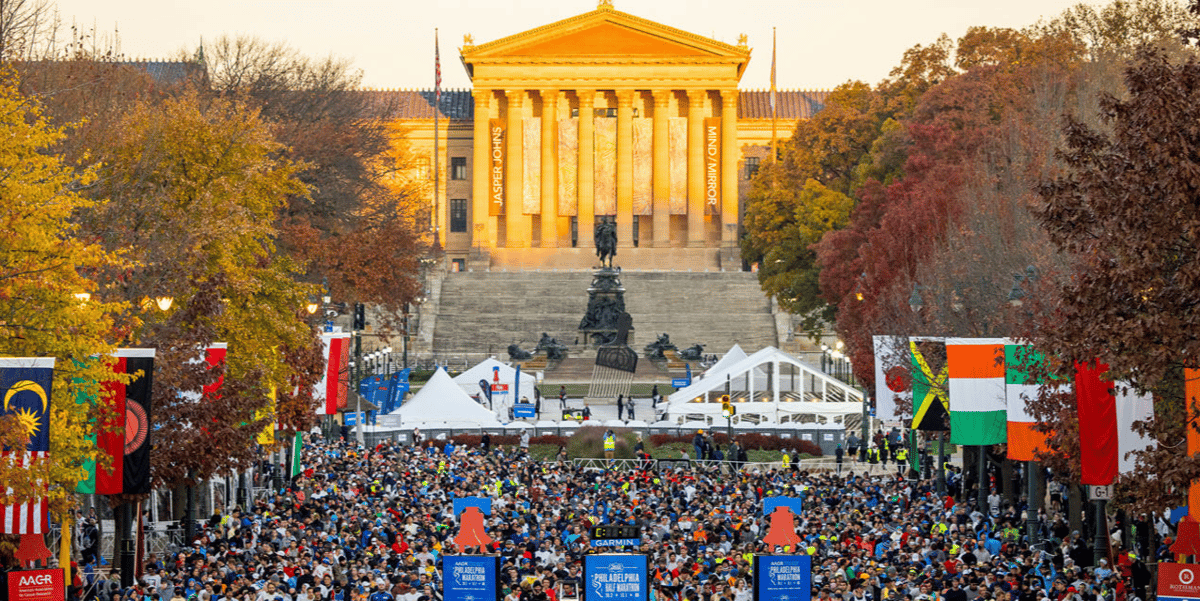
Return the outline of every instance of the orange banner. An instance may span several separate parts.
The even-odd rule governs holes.
[[[718,214],[721,203],[721,167],[720,163],[721,155],[721,118],[704,118],[704,196],[706,207],[706,214]]]
[[[505,172],[507,159],[506,154],[506,126],[503,119],[491,119],[489,123],[490,161],[489,186],[489,216],[498,216],[504,214],[505,204]]]

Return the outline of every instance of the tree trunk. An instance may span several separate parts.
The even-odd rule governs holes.
[[[1078,531],[1082,532],[1083,526],[1082,518],[1083,502],[1081,487],[1076,484],[1072,483],[1067,485],[1068,499],[1068,512],[1070,528],[1072,532]]]

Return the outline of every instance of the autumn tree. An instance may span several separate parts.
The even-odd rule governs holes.
[[[1173,63],[1162,50],[1143,49],[1125,74],[1125,97],[1105,96],[1101,105],[1104,128],[1092,127],[1070,117],[1065,124],[1066,141],[1059,154],[1068,167],[1063,175],[1046,181],[1039,190],[1046,203],[1036,212],[1055,246],[1072,257],[1070,277],[1061,281],[1058,301],[1034,335],[1035,343],[1061,357],[1060,372],[1067,373],[1075,361],[1099,360],[1109,365],[1111,378],[1126,380],[1139,390],[1155,394],[1155,417],[1144,426],[1158,443],[1152,450],[1139,454],[1139,470],[1122,478],[1123,490],[1137,510],[1148,511],[1185,504],[1186,487],[1200,476],[1200,460],[1185,455],[1187,427],[1197,427],[1188,417],[1182,391],[1183,369],[1200,367],[1200,285],[1200,179],[1196,173],[1200,148],[1200,65],[1194,57]],[[1054,429],[1072,416],[1069,398],[1045,402],[1039,411]]]
[[[255,434],[265,425],[254,413],[266,407],[271,388],[302,392],[281,397],[276,408],[296,421],[287,425],[306,430],[313,421],[311,389],[319,370],[311,350],[318,344],[311,324],[300,313],[314,288],[296,282],[300,267],[275,249],[275,218],[289,197],[306,193],[296,174],[303,167],[278,156],[282,149],[257,111],[243,103],[188,90],[172,97],[140,100],[98,142],[92,153],[104,164],[90,193],[112,199],[107,205],[86,215],[84,231],[111,248],[124,249],[136,263],[132,268],[107,273],[105,294],[129,302],[136,311],[127,317],[132,329],[126,342],[163,348],[161,359],[156,362],[155,404],[163,418],[152,467],[155,482],[168,485],[191,484],[246,463],[253,454]],[[218,375],[195,366],[205,346],[218,341],[229,343],[221,390],[200,402],[181,403],[178,395],[195,392]],[[174,306],[165,312],[150,300],[161,297],[174,298]]]
[[[419,260],[429,249],[425,234],[429,216],[416,187],[395,176],[413,165],[400,132],[386,119],[392,107],[376,102],[377,97],[357,90],[361,75],[346,61],[334,58],[311,59],[282,44],[246,37],[222,37],[206,47],[205,52],[213,92],[257,107],[281,144],[284,158],[305,166],[297,175],[306,185],[308,194],[292,194],[278,214],[279,246],[303,267],[310,282],[327,282],[334,298],[377,304],[394,312],[420,294]]]
[[[76,403],[76,397],[96,397],[99,383],[110,370],[100,358],[112,353],[115,338],[113,314],[121,310],[121,302],[104,299],[90,275],[123,268],[127,263],[121,256],[79,236],[75,219],[84,211],[104,210],[105,203],[80,194],[75,190],[95,178],[91,171],[77,172],[47,150],[63,137],[63,132],[49,125],[37,102],[18,93],[11,72],[0,75],[0,217],[5,235],[0,236],[0,356],[57,358],[50,405],[51,432],[49,460],[23,469],[12,464],[14,454],[0,460],[0,478],[12,492],[0,491],[0,504],[11,504],[44,492],[41,486],[48,482],[51,513],[62,516],[74,503],[72,492],[84,476],[83,463],[96,457],[95,445],[83,436],[89,431],[89,406]],[[12,417],[0,421],[6,444],[28,435]]]

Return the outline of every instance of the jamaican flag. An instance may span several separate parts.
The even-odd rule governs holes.
[[[935,431],[948,431],[948,371],[945,342],[943,338],[913,338],[909,341],[912,357],[912,370],[913,418],[911,426],[912,430]]]

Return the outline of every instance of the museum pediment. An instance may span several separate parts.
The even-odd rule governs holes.
[[[746,48],[727,44],[706,37],[693,34],[608,8],[602,8],[595,11],[480,45],[463,48],[463,61],[468,64],[476,61],[512,58],[528,58],[549,60],[626,57],[634,60],[677,57],[748,60],[750,51]]]

